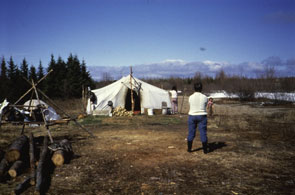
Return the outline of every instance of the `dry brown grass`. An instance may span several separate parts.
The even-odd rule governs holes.
[[[71,123],[67,126],[53,126],[51,131],[55,140],[67,138],[72,142],[75,158],[68,164],[55,168],[48,192],[50,194],[290,194],[295,193],[294,167],[295,146],[294,141],[295,131],[294,127],[295,121],[294,108],[278,107],[265,107],[241,104],[235,101],[215,103],[215,115],[208,122],[208,135],[210,145],[216,149],[206,155],[202,153],[198,134],[194,142],[193,147],[196,151],[192,153],[186,153],[187,115],[161,116],[163,115],[124,117],[90,117],[79,120],[83,124],[95,134],[96,138],[89,138],[88,134]],[[5,150],[10,142],[20,133],[20,127],[6,126],[1,129],[0,147]],[[5,183],[0,184],[1,192],[10,192],[23,177],[19,176],[15,181],[9,180]],[[45,131],[38,128],[27,128],[26,133],[32,130],[36,137],[46,135]],[[80,114],[82,110],[78,107],[66,106],[72,114]],[[188,108],[184,100],[183,113]],[[34,190],[30,189],[25,193],[29,194]]]

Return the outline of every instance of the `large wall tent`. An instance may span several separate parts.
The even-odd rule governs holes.
[[[96,89],[91,91],[94,97],[88,99],[87,109],[87,113],[95,115],[106,114],[110,113],[110,106],[107,104],[111,101],[113,105],[113,108],[120,107],[124,108],[127,110],[131,110],[131,90],[133,90],[134,107],[134,111],[140,111],[144,109],[162,109],[164,104],[167,108],[171,108],[171,104],[170,97],[168,91],[162,89],[149,84],[136,78],[132,76],[128,75],[113,83],[100,89]]]

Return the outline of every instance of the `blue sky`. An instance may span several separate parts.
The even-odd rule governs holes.
[[[0,15],[1,20],[0,31],[0,55],[8,59],[11,55],[17,64],[21,63],[22,59],[26,58],[29,64],[37,66],[41,59],[43,66],[47,66],[52,53],[55,57],[61,56],[65,61],[70,53],[77,54],[80,60],[85,59],[87,66],[125,66],[145,64],[153,64],[169,60],[175,60],[189,62],[200,62],[209,61],[236,64],[247,62],[261,62],[270,57],[274,56],[286,61],[295,58],[295,0],[20,0],[1,0]]]

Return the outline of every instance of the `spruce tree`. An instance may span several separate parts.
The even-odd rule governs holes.
[[[29,78],[29,71],[28,64],[25,58],[24,58],[21,64],[19,74],[17,77],[18,87],[18,94],[23,94],[30,88],[30,84],[26,81],[24,80]]]
[[[0,83],[0,102],[2,102],[7,96],[8,91],[8,87],[7,84],[8,86],[7,70],[5,59],[3,56],[1,62],[1,66]]]
[[[18,91],[17,87],[19,83],[18,79],[17,77],[19,76],[18,71],[18,69],[15,63],[14,62],[12,57],[11,56],[8,62],[8,68],[7,72],[8,80],[7,86],[9,90],[8,89],[7,96],[8,101],[12,102],[12,101],[16,100],[18,94],[17,89]]]
[[[58,96],[62,97],[66,97],[66,93],[65,93],[67,90],[65,86],[66,81],[66,77],[67,73],[66,64],[63,59],[59,56],[56,65],[56,78],[58,82],[58,88],[56,89],[58,94]]]
[[[8,65],[8,72],[7,70],[8,75],[8,79],[13,82],[14,79],[16,79],[16,71],[17,67],[14,62],[11,56],[9,61],[8,62],[9,67]]]
[[[38,68],[37,77],[38,81],[39,80],[44,77],[44,71],[41,60],[40,60]]]
[[[33,66],[30,67],[29,80],[32,81],[33,80],[36,85],[38,78],[37,77],[36,68]]]
[[[21,65],[20,70],[21,72],[21,76],[26,77],[24,78],[28,79],[29,73],[28,63],[27,62],[25,58],[24,58]]]
[[[42,78],[44,77],[44,71],[41,60],[40,60],[37,73],[37,79],[38,81]],[[38,88],[43,91],[44,89],[45,83],[44,85],[45,81],[41,81],[38,85]]]
[[[82,59],[81,70],[81,85],[85,87],[86,87],[90,86],[88,87],[92,88],[94,87],[94,83],[92,79],[91,78],[90,74],[87,70],[85,61],[83,60]]]
[[[48,73],[51,69],[52,70],[54,71],[48,75],[45,81],[45,92],[48,96],[52,98],[57,97],[57,95],[56,90],[58,86],[56,78],[57,71],[56,70],[56,62],[52,53],[51,58],[51,59],[47,69],[47,71]]]
[[[73,56],[71,53],[69,57],[68,56],[67,67],[67,78],[66,82],[67,92],[66,96],[68,97],[75,98],[81,97],[82,86],[81,85],[81,80],[80,82],[81,76],[80,78],[81,73],[80,62],[77,56]]]

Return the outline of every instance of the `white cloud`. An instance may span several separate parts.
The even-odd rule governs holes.
[[[247,67],[248,65],[249,69],[259,70],[263,70],[264,68],[262,64],[260,63],[253,62],[249,62],[248,64],[247,62]]]
[[[183,65],[187,64],[187,62],[181,59],[167,59],[162,62],[162,63],[166,64],[167,63],[172,64]]]
[[[226,66],[230,66],[231,65],[227,62],[220,62],[207,60],[202,62],[204,63],[202,64],[208,65],[210,71],[218,71],[222,69],[228,67]]]

